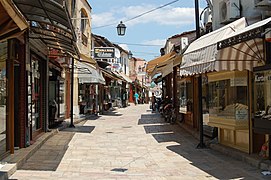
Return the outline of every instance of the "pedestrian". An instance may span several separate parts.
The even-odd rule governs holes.
[[[156,98],[153,92],[152,94],[151,100],[152,106],[152,111],[155,112],[156,110],[156,105],[155,107],[156,100]]]
[[[136,91],[134,95],[135,101],[135,105],[138,104],[138,100],[139,96],[137,92]]]

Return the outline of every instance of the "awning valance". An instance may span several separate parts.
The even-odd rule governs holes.
[[[79,83],[84,83],[101,84],[105,84],[105,80],[101,73],[98,72],[95,68],[95,67],[90,64],[83,62],[77,61],[75,66],[76,72],[75,74],[78,74]]]
[[[146,70],[148,74],[152,74],[152,72],[158,64],[165,62],[173,58],[177,53],[174,51],[173,51],[169,53],[159,57],[148,62]]]
[[[61,0],[14,0],[14,2],[19,9],[29,22],[30,24],[30,31],[29,38],[35,39],[39,39],[45,43],[49,48],[57,49],[64,52],[73,54],[79,56],[78,50],[76,44],[76,38],[73,27],[71,23],[71,20],[68,13],[65,1]]]
[[[231,70],[245,70],[243,69],[251,70],[254,65],[254,59],[249,59],[248,56],[244,57],[239,55],[239,53],[232,50],[229,52],[218,51],[217,47],[217,43],[222,39],[224,39],[228,37],[232,34],[240,29],[244,29],[246,25],[246,21],[245,18],[241,18],[223,27],[203,36],[191,43],[187,49],[184,53],[182,61],[180,68],[180,75],[188,75],[199,74],[212,71]]]

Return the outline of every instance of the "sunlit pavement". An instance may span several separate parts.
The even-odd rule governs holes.
[[[66,179],[144,179],[231,179],[266,179],[271,177],[261,175],[261,171],[242,162],[234,160],[210,149],[196,149],[198,141],[177,125],[171,125],[167,124],[160,118],[159,114],[149,112],[149,105],[132,105],[126,108],[120,109],[115,112],[108,113],[95,120],[88,120],[84,123],[79,124],[75,129],[67,129],[58,133],[46,142],[28,161],[21,170],[17,170],[10,179]]]

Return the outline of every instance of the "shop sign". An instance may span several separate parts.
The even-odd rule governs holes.
[[[255,82],[258,83],[264,82],[267,81],[271,81],[271,76],[270,75],[266,75],[266,77],[264,73],[259,73],[255,75]]]
[[[235,114],[236,120],[248,120],[248,110],[244,109],[240,109],[242,110],[236,110]]]
[[[230,86],[233,86],[231,87],[236,86],[247,86],[247,78],[245,77],[239,77],[241,78],[234,77],[236,78],[231,78],[230,81]]]
[[[109,47],[101,47],[97,48],[94,48],[94,58],[99,59],[110,59],[115,58],[115,49],[112,47],[113,48]]]

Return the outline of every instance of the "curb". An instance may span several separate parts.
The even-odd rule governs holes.
[[[49,139],[60,131],[69,127],[69,122],[63,122],[61,126],[55,129],[51,129],[50,131],[43,134],[35,141],[35,143],[28,147],[19,149],[20,150],[15,151],[15,153],[10,155],[2,160],[3,163],[4,161],[4,165],[0,170],[0,180],[7,180],[11,175],[15,173],[17,169],[20,169],[25,162]],[[85,117],[76,119],[73,124],[77,124],[81,122],[85,121],[88,116]]]

